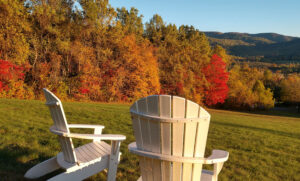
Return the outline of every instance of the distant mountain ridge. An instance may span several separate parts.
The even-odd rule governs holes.
[[[277,43],[290,41],[298,39],[300,39],[299,37],[295,37],[283,35],[275,33],[260,33],[256,34],[251,34],[251,36],[258,37],[260,37],[271,40],[272,41],[277,42]]]
[[[220,45],[226,49],[227,49],[228,53],[232,55],[243,57],[261,57],[261,61],[274,61],[278,60],[285,61],[295,61],[295,60],[300,62],[300,38],[296,37],[288,36],[275,33],[261,33],[255,34],[232,32],[227,33],[215,32],[204,32],[210,41],[211,45]]]

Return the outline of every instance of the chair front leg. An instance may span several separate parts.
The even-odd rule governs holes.
[[[101,135],[102,133],[103,128],[96,127],[95,129],[94,127],[94,134],[97,134]],[[93,142],[99,142],[102,140],[99,138],[95,138],[94,137]]]
[[[107,181],[115,181],[116,178],[117,168],[119,160],[120,143],[122,142],[118,141],[112,141],[111,144],[111,152],[109,161],[109,165],[108,172]]]
[[[213,179],[213,181],[217,181],[218,179],[218,175],[220,172],[223,166],[224,162],[218,162],[220,163],[215,163],[214,166],[214,173],[212,181]]]

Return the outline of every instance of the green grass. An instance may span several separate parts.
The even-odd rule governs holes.
[[[269,112],[267,116],[261,112],[257,114],[215,110],[208,110],[212,116],[209,132],[206,150],[206,155],[209,155],[213,149],[223,149],[230,152],[229,160],[225,164],[219,176],[219,180],[300,180],[300,119],[298,115],[287,114]],[[0,180],[23,180],[24,173],[30,168],[38,163],[54,156],[59,152],[60,147],[55,135],[50,133],[49,127],[53,124],[47,108],[42,101],[33,101],[0,99]],[[104,133],[124,134],[128,138],[121,144],[122,159],[118,169],[117,180],[136,180],[140,176],[137,157],[129,153],[127,149],[127,145],[135,140],[134,139],[129,112],[129,105],[121,104],[77,103],[63,102],[67,118],[69,123],[101,124],[105,126]],[[100,173],[87,180],[102,180],[106,177],[105,173]],[[76,145],[83,144],[83,140],[75,140]],[[40,179],[43,180],[49,178],[49,175]]]

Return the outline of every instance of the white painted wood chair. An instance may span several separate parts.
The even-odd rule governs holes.
[[[139,156],[141,175],[139,181],[200,181],[217,181],[217,177],[222,168],[223,164],[229,158],[229,153],[221,150],[213,150],[211,156],[204,158],[206,143],[210,120],[209,113],[197,104],[193,102],[177,96],[161,95],[154,95],[143,98],[135,102],[130,109],[136,141],[128,146],[129,151]],[[202,164],[214,164],[214,170],[212,171],[202,169]]]
[[[26,172],[25,178],[33,179],[38,178],[46,174],[54,171],[60,168],[66,170],[66,171],[49,179],[51,181],[56,181],[61,180],[66,181],[68,180],[73,181],[82,180],[95,174],[105,169],[108,169],[107,178],[108,181],[115,181],[116,173],[120,155],[119,151],[120,147],[120,142],[126,139],[126,137],[122,135],[101,134],[104,126],[98,125],[72,124],[68,124],[66,119],[61,101],[51,92],[47,89],[43,89],[47,101],[46,104],[49,107],[54,124],[50,129],[50,131],[58,136],[62,151],[56,156],[41,163],[35,166]],[[73,147],[72,138],[87,139],[93,140],[93,142],[84,145],[76,148]],[[94,134],[85,134],[71,133],[69,128],[89,128],[94,129]],[[104,142],[101,140],[111,140],[111,145]]]

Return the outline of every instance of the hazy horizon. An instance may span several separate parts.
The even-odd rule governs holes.
[[[209,32],[224,33],[222,34],[229,33],[233,33],[248,34],[265,34],[272,33],[281,35],[295,37],[300,38],[300,36],[296,36],[284,34],[283,33],[271,32],[260,32],[254,33],[244,32],[240,32],[234,31],[236,32],[229,31],[231,32],[226,32],[211,30],[205,30],[207,31],[199,30],[202,32]]]

